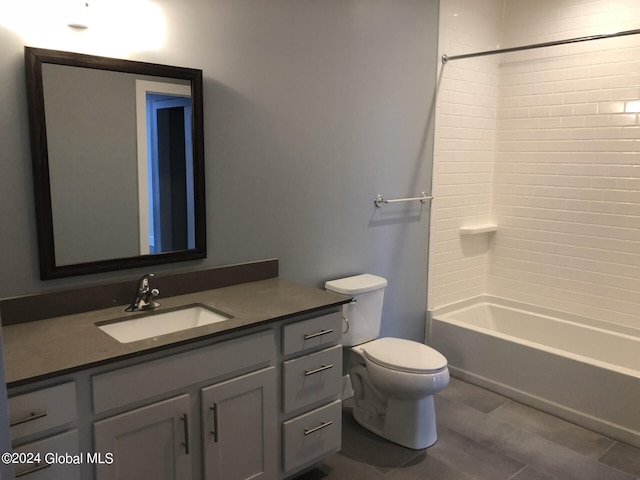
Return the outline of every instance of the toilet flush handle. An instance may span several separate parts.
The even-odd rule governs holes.
[[[348,332],[350,327],[349,320],[346,316],[343,315],[343,321],[345,322],[346,326],[342,333],[343,335],[347,333]],[[357,299],[355,298],[353,298],[350,303],[350,304],[357,303]]]

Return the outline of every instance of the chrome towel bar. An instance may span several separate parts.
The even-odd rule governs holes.
[[[384,204],[413,201],[419,201],[423,204],[428,200],[430,200],[434,197],[428,196],[425,192],[421,192],[421,196],[417,197],[404,198],[385,200],[382,194],[379,194],[375,197],[374,202],[375,206],[379,208]]]

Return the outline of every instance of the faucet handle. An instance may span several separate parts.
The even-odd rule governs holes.
[[[155,301],[155,297],[157,297],[160,293],[158,289],[154,288],[148,293],[150,293],[149,298],[149,307],[147,308],[157,308],[161,305],[160,304],[159,302]]]
[[[160,306],[159,302],[155,301],[155,297],[159,296],[159,290],[154,288],[150,291],[147,285],[145,292],[141,294],[140,298],[138,299],[137,306],[136,310],[141,310],[154,309]]]

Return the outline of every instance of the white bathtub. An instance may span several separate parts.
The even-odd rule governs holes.
[[[490,296],[482,296],[437,309],[428,315],[426,342],[445,355],[453,375],[640,448],[640,330],[593,319],[570,315]]]

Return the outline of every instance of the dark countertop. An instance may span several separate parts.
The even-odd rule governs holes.
[[[99,329],[95,323],[116,319],[126,319],[140,316],[141,312],[126,313],[121,306],[7,326],[3,327],[4,353],[6,382],[9,388],[98,365],[216,336],[323,309],[341,305],[350,301],[349,297],[298,284],[279,278],[275,278],[211,290],[165,298],[157,298],[161,305],[156,313],[194,304],[201,304],[234,316],[226,321],[129,343],[121,343]]]

